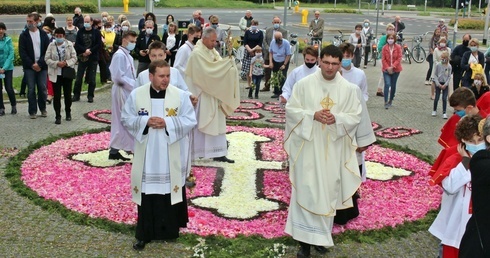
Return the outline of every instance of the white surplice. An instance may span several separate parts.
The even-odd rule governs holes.
[[[185,180],[189,167],[189,146],[188,135],[197,123],[195,116],[195,112],[189,97],[190,94],[170,85],[167,89],[165,99],[149,99],[150,84],[146,84],[134,90],[129,97],[122,111],[122,123],[134,137],[136,144],[131,175],[131,186],[133,201],[141,206],[141,192],[148,194],[164,194],[173,193],[175,185],[181,187],[185,184]],[[166,125],[166,129],[156,129],[148,128],[148,134],[143,134],[149,118],[155,116],[164,118]],[[175,171],[180,174],[179,182],[170,182],[172,165],[175,160],[170,159],[171,155],[176,158],[180,158],[180,171]],[[171,146],[178,143],[180,147],[179,153],[171,153]],[[145,94],[145,101],[138,101],[139,94]],[[178,98],[178,105],[172,105],[170,109],[168,102],[175,102]],[[145,103],[140,105],[136,103]]]
[[[300,80],[309,75],[319,70],[319,67],[316,65],[311,68],[309,68],[304,64],[296,68],[288,75],[283,87],[281,96],[282,96],[287,100],[289,99],[292,93],[293,86]]]
[[[176,68],[172,67],[170,67],[170,80],[169,84],[170,84],[184,91],[188,91],[188,88],[183,78],[180,73]],[[136,83],[136,87],[139,87],[148,83],[150,83],[149,74],[149,70],[147,69],[139,73]]]
[[[362,108],[360,103],[361,91],[357,86],[350,83],[337,73],[334,79],[330,81],[325,80],[320,70],[297,82],[293,89],[293,93],[286,105],[286,125],[284,146],[289,156],[290,172],[290,178],[292,185],[292,192],[285,232],[291,235],[296,240],[314,245],[333,246],[333,241],[331,235],[334,217],[337,209],[345,209],[353,206],[352,197],[357,190],[361,183],[355,151],[357,147],[355,136],[361,117]],[[322,100],[327,100],[328,96],[333,104],[329,111],[335,116],[336,124],[324,125],[314,120],[314,112],[324,109],[321,104]]]
[[[366,76],[364,71],[351,65],[351,67],[349,70],[342,68],[342,76],[348,81],[358,86],[362,93],[362,98],[360,99],[362,107],[361,120],[358,129],[356,133],[356,140],[359,147],[363,147],[368,146],[375,142],[376,138],[373,130],[369,114],[366,103],[369,97],[368,92],[368,88]],[[367,172],[365,162],[365,152],[360,153],[356,152],[357,159],[359,164],[362,165],[361,177],[363,182],[366,181],[366,176]]]
[[[460,243],[466,229],[466,225],[471,216],[469,212],[471,196],[471,174],[469,170],[465,169],[462,163],[459,163],[442,182],[442,186],[444,190],[442,197],[441,206],[439,213],[428,231],[442,241],[442,244],[454,247],[459,249]]]
[[[175,60],[173,66],[175,68],[179,71],[183,79],[184,77],[185,79],[185,70],[191,54],[194,48],[194,45],[188,41],[187,41],[181,46],[180,46],[176,54]]]
[[[111,77],[113,83],[111,95],[112,99],[111,114],[111,132],[110,147],[113,148],[128,151],[133,151],[134,143],[133,138],[122,124],[121,121],[121,111],[127,98],[133,89],[135,88],[136,80],[134,64],[133,59],[129,53],[129,51],[123,47],[120,47],[113,56],[110,67]]]

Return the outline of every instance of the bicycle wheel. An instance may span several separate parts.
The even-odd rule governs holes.
[[[375,67],[377,62],[378,56],[378,55],[377,51],[373,51],[372,58],[374,68]]]
[[[411,62],[410,53],[408,49],[404,49],[404,58],[407,62],[408,61],[409,64],[411,64]]]
[[[418,46],[414,46],[411,51],[412,55],[413,58],[416,63],[421,63],[425,61],[426,57],[426,53],[424,49],[422,47]]]

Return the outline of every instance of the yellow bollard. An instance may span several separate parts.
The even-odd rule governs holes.
[[[129,11],[129,0],[123,0],[124,12],[124,13],[128,13]]]
[[[294,13],[299,13],[299,1],[294,1],[294,5],[295,5],[294,9]]]
[[[307,9],[303,9],[302,13],[301,11],[302,15],[302,20],[301,24],[303,25],[307,25],[307,19],[308,13],[309,13]]]

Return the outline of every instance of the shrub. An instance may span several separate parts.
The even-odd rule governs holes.
[[[462,19],[458,19],[458,29],[468,29],[483,30],[484,28],[485,21],[484,20],[480,20],[468,19],[464,18]],[[451,19],[449,23],[450,26],[454,26],[455,20],[453,19]]]
[[[12,1],[13,2],[0,3],[0,14],[26,14],[35,11],[39,13],[46,13],[46,7],[45,3],[33,3],[24,5],[16,3]],[[61,14],[68,13],[72,13],[76,7],[81,7],[84,13],[97,13],[97,7],[93,4],[83,3],[80,2],[76,3],[51,3],[51,13]]]
[[[357,10],[358,9],[340,9],[336,8],[334,9],[330,8],[328,9],[324,9],[324,12],[327,13],[355,13],[353,14],[358,13]]]

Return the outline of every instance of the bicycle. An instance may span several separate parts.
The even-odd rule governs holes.
[[[421,45],[422,42],[424,37],[430,32],[427,32],[425,33],[414,37],[413,41],[415,42],[415,46],[413,46],[411,50],[411,54],[413,59],[416,63],[421,63],[425,61],[426,57],[426,53],[424,49]]]
[[[290,45],[291,57],[290,59],[292,63],[296,64],[297,62],[298,43],[297,39],[298,37],[298,35],[296,34],[290,34],[290,41],[289,39]]]
[[[340,44],[344,43],[346,40],[343,39],[343,33],[339,30],[338,29],[339,35],[334,35],[334,37],[332,41],[332,43],[333,45],[338,47],[339,45],[340,47]]]
[[[317,37],[313,37],[313,31],[310,31],[307,35],[309,38],[306,43],[311,46],[318,50],[318,56],[320,56],[320,54],[322,46],[322,38]]]
[[[410,50],[409,50],[407,45],[405,43],[405,39],[401,37],[402,31],[400,31],[396,33],[397,38],[396,42],[402,47],[403,57],[403,61],[407,62],[410,64],[411,64],[411,60],[412,58]]]
[[[376,66],[377,61],[378,57],[378,50],[377,48],[378,44],[378,40],[375,35],[372,39],[371,50],[371,55],[369,60],[367,61],[369,62],[373,61],[373,66]]]

